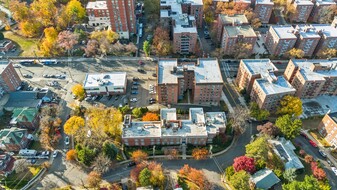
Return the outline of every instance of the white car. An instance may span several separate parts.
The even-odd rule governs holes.
[[[89,101],[93,98],[90,96],[89,96],[85,98],[85,101]]]
[[[68,145],[70,144],[69,137],[67,135],[65,138],[65,144]]]
[[[21,68],[21,65],[17,64],[14,64],[13,67],[16,68]]]
[[[130,102],[137,102],[138,101],[137,98],[132,98],[131,97]]]
[[[58,152],[56,150],[54,151],[52,156],[54,157],[52,158],[56,158],[58,154]]]
[[[331,167],[332,170],[335,174],[337,177],[337,168],[335,167]]]
[[[49,156],[50,152],[49,154],[49,151],[44,151],[40,154],[43,156]]]

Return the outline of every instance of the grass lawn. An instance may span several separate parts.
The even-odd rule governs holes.
[[[321,136],[317,130],[311,130],[310,133],[314,138],[318,141],[325,147],[330,147],[331,145]]]
[[[17,43],[20,47],[21,51],[20,56],[28,56],[33,57],[35,56],[34,52],[34,50],[39,57],[38,53],[40,52],[37,50],[38,39],[30,38],[26,38],[22,36],[16,34],[11,31],[5,31],[4,34],[5,38],[9,39]]]

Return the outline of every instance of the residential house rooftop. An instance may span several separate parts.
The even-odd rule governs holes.
[[[0,138],[1,144],[8,144],[14,142],[16,143],[14,144],[20,144],[22,140],[27,132],[27,129],[22,129],[14,127],[12,127],[10,128],[2,129],[0,132]]]
[[[253,175],[251,176],[251,180],[253,181],[256,186],[256,188],[261,189],[269,189],[275,185],[276,184],[280,182],[280,180],[275,174],[272,170],[266,168],[258,171]]]
[[[104,9],[108,9],[107,6],[107,5],[106,1],[95,1],[91,2],[88,2],[87,7],[86,5],[86,9],[97,9],[99,10]]]
[[[224,31],[225,29],[230,37],[235,37],[241,35],[243,35],[245,37],[256,37],[256,34],[253,29],[250,25],[243,25],[239,26],[224,26]]]

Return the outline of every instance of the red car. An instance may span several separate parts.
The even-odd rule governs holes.
[[[317,147],[317,144],[311,140],[309,140],[309,142],[313,147]]]

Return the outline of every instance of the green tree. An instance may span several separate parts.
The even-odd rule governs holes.
[[[291,182],[295,180],[297,176],[296,173],[296,169],[292,168],[285,170],[285,172],[283,174],[283,178],[287,180],[289,182]]]
[[[246,156],[258,159],[263,159],[261,160],[267,161],[268,157],[268,153],[269,149],[267,139],[268,141],[268,137],[264,135],[258,138],[254,141],[247,145],[246,146]]]
[[[65,12],[66,14],[71,21],[75,21],[78,22],[83,21],[81,20],[85,18],[86,13],[85,9],[78,0],[72,0],[66,5]]]
[[[150,55],[151,47],[149,42],[147,41],[146,40],[143,44],[143,48],[144,52],[147,57]]]
[[[242,171],[237,172],[233,175],[231,176],[229,181],[232,186],[233,186],[235,190],[245,190],[250,189],[249,186],[249,182],[250,176],[246,171],[240,170]]]
[[[312,189],[319,190],[323,190],[322,185],[321,187],[318,181],[318,180],[311,175],[311,176],[306,175],[304,179],[304,181],[293,181],[290,183],[282,185],[282,189],[285,190],[298,190],[296,189],[305,190],[314,190]]]
[[[114,146],[115,145],[108,143],[110,142],[104,142],[102,151],[104,155],[105,156],[109,158],[110,160],[114,160],[116,158],[117,154],[116,150],[118,149]]]
[[[94,150],[90,149],[86,147],[84,147],[84,148],[80,150],[77,152],[77,156],[80,162],[81,162],[87,166],[91,166],[89,165],[91,164],[93,160],[94,162],[95,154]]]
[[[147,20],[151,20],[151,22],[157,23],[159,21],[160,9],[160,1],[158,0],[144,0],[144,7],[146,7],[146,14]]]
[[[4,39],[4,35],[1,31],[0,33],[0,40],[3,40]]]
[[[302,125],[302,121],[299,119],[294,119],[289,115],[285,115],[278,118],[277,119],[275,123],[276,127],[277,126],[287,139],[293,139],[300,134],[300,132]]]
[[[133,116],[136,116],[134,117],[139,118],[143,116],[148,110],[149,109],[140,107],[138,108],[134,108],[132,111]]]
[[[232,166],[230,166],[226,168],[225,171],[225,176],[228,181],[232,175],[233,176],[235,173],[234,167]]]
[[[262,109],[261,110],[256,102],[251,102],[250,105],[250,116],[254,118],[259,121],[260,121],[264,120],[268,118],[270,114],[268,110]]]
[[[141,185],[142,186],[147,186],[151,184],[150,180],[151,178],[151,171],[147,168],[145,168],[140,172],[139,177],[139,182]]]
[[[285,96],[284,96],[280,102],[280,106],[277,109],[277,114],[283,115],[290,114],[288,115],[300,116],[302,113],[303,112],[302,107],[302,101],[297,97],[289,95]]]
[[[131,108],[127,105],[124,106],[117,109],[119,109],[119,110],[122,114],[126,114],[130,109]]]

